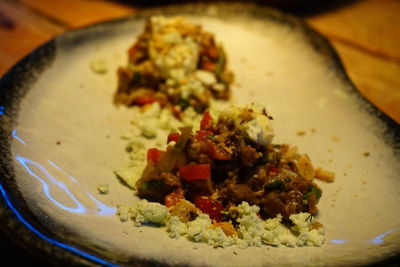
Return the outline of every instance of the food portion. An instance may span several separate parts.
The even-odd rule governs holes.
[[[129,207],[125,206],[118,209],[121,220],[133,220],[136,225],[155,221],[145,216],[162,213],[162,219],[157,220],[157,224],[165,225],[171,237],[185,236],[193,241],[209,243],[214,246],[224,246],[236,244],[242,246],[258,246],[262,244],[295,246],[312,245],[320,246],[324,239],[324,230],[321,224],[313,220],[322,191],[313,179],[316,174],[308,156],[299,154],[294,146],[271,144],[274,134],[271,123],[272,119],[262,107],[255,105],[231,106],[224,109],[215,120],[207,110],[201,118],[199,130],[193,131],[191,127],[183,127],[170,133],[165,140],[168,146],[164,149],[154,147],[147,150],[147,164],[135,186],[138,196],[144,199]]]
[[[201,26],[193,24],[183,17],[172,17],[154,16],[148,19],[143,33],[139,35],[138,40],[128,51],[129,57],[128,66],[118,68],[118,89],[114,98],[115,103],[129,106],[136,105],[140,106],[155,102],[159,103],[163,107],[171,108],[177,114],[188,107],[193,107],[195,111],[200,113],[207,109],[211,98],[228,100],[230,96],[229,86],[233,78],[232,74],[226,70],[227,60],[223,47],[217,43],[213,35],[203,30]]]
[[[168,18],[157,16],[148,19],[144,31],[129,51],[128,65],[118,69],[118,89],[114,97],[115,104],[141,107],[131,109],[137,116],[133,118],[134,129],[128,136],[129,143],[127,148],[131,161],[127,166],[116,170],[117,177],[136,192],[141,200],[131,205],[119,205],[117,214],[122,221],[133,221],[135,225],[150,224],[163,226],[172,238],[184,237],[195,242],[203,242],[216,247],[235,245],[242,247],[267,245],[304,246],[321,246],[325,240],[323,224],[312,220],[318,211],[317,205],[322,193],[321,188],[314,182],[314,178],[329,182],[334,181],[334,174],[320,168],[314,169],[308,155],[297,153],[297,148],[286,144],[273,144],[274,133],[271,122],[273,118],[259,105],[231,106],[223,109],[215,106],[227,105],[230,95],[230,86],[233,76],[226,68],[227,62],[224,50],[216,41],[212,34],[180,17]]]
[[[172,213],[177,215],[183,220],[188,220],[190,216],[185,211],[195,212],[196,208],[209,215],[211,219],[218,221],[225,221],[234,220],[234,215],[229,210],[245,201],[251,205],[256,205],[260,207],[260,216],[265,219],[275,217],[280,213],[284,219],[288,219],[290,215],[305,212],[316,214],[318,201],[323,191],[313,182],[314,172],[311,162],[307,156],[298,154],[295,149],[285,145],[271,145],[273,134],[270,117],[265,110],[254,105],[240,107],[232,106],[222,112],[215,123],[207,111],[200,122],[200,130],[192,133],[191,128],[181,128],[180,133],[171,133],[166,140],[170,143],[165,151],[154,148],[148,150],[147,157],[148,163],[140,179],[136,185],[140,197],[159,202],[172,208]]]

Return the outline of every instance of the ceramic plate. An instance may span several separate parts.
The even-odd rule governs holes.
[[[0,81],[0,147],[2,216],[7,221],[2,226],[8,233],[13,232],[13,238],[38,255],[63,263],[118,265],[132,264],[149,265],[153,264],[214,266],[311,265],[365,265],[383,261],[397,256],[400,251],[400,165],[400,127],[362,98],[346,76],[336,55],[327,42],[297,19],[265,7],[249,5],[199,5],[178,6],[142,11],[136,16],[100,24],[65,33],[37,49],[8,72]],[[233,89],[233,100],[239,103],[258,102],[265,105],[273,116],[276,136],[275,143],[289,143],[298,146],[301,152],[308,153],[314,164],[336,172],[336,181],[330,184],[319,183],[324,192],[320,202],[318,220],[325,225],[327,241],[322,247],[256,247],[244,249],[233,247],[215,249],[203,244],[194,244],[183,239],[170,239],[163,229],[152,227],[135,228],[131,223],[121,223],[115,213],[116,204],[129,204],[138,199],[133,192],[118,181],[113,173],[114,169],[126,163],[128,159],[124,151],[125,143],[119,136],[130,127],[130,109],[115,107],[111,101],[117,85],[116,69],[127,62],[127,50],[142,30],[146,17],[152,14],[185,15],[211,32],[224,44],[228,55],[230,69],[236,74]],[[107,63],[109,71],[103,75],[95,74],[89,66],[94,59],[104,59]],[[110,184],[110,194],[100,195],[97,190],[98,184]],[[306,135],[298,136],[297,131],[304,131]]]

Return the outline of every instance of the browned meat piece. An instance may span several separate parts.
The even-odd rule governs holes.
[[[165,185],[178,188],[179,187],[181,187],[181,182],[179,178],[171,173],[163,173],[159,176],[164,180],[164,183]]]
[[[228,185],[225,190],[222,191],[221,194],[222,199],[226,202],[231,202],[235,204],[239,204],[244,201],[248,202],[249,203],[255,203],[256,197],[256,193],[251,190],[246,184],[228,184]]]
[[[262,210],[265,213],[266,217],[270,217],[271,218],[275,217],[279,214],[284,210],[285,204],[281,198],[280,194],[277,192],[272,192],[267,195],[260,201]]]
[[[117,104],[131,105],[136,104],[141,105],[147,102],[149,103],[156,100],[156,93],[154,89],[158,87],[159,79],[160,79],[158,73],[154,69],[150,61],[149,61],[142,64],[140,70],[134,71],[128,68],[124,68],[120,67],[118,70],[119,85],[116,93],[114,96],[114,102]]]
[[[310,182],[304,179],[300,178],[291,178],[290,181],[285,184],[285,185],[286,190],[297,190],[301,192],[303,193],[301,194],[305,194],[311,184]]]
[[[179,178],[174,175],[170,173],[162,172],[164,173],[159,174],[159,170],[152,164],[148,164],[141,179],[136,183],[137,188],[137,192],[140,197],[145,198],[152,201],[156,201],[162,203],[164,202],[164,197],[175,189],[181,186]]]
[[[202,142],[194,142],[193,137],[188,146],[186,151],[188,160],[188,162],[208,163],[212,163],[212,159],[207,155],[208,149],[206,146],[206,143]]]
[[[129,90],[130,82],[132,78],[132,74],[127,68],[119,67],[117,71],[119,81],[118,88],[118,92],[123,93],[127,93]]]
[[[138,184],[137,185],[137,193],[139,197],[147,199],[151,201],[154,201],[162,203],[164,202],[164,198],[168,193],[172,192],[173,188],[172,186],[166,185],[163,179],[158,179],[156,180],[150,180],[142,181]]]
[[[281,215],[285,218],[289,218],[290,215],[305,211],[307,211],[306,207],[304,206],[303,199],[303,194],[300,192],[296,190],[291,190],[293,191],[286,192],[281,194],[285,204],[284,209]]]
[[[128,51],[129,58],[129,62],[133,64],[139,64],[143,62],[144,61],[149,59],[149,56],[147,48],[148,44],[148,34],[143,34],[138,38],[138,42],[133,45],[132,46]]]
[[[189,199],[194,199],[195,196],[200,196],[198,195],[204,196],[208,196],[212,195],[215,191],[214,187],[214,183],[209,179],[203,179],[201,180],[196,180],[188,182],[186,182],[184,186],[187,191],[186,198]]]
[[[241,147],[240,152],[240,156],[241,162],[244,166],[248,166],[249,167],[253,166],[261,156],[259,152],[254,148],[248,145],[245,145]]]
[[[316,205],[318,201],[318,199],[316,195],[315,194],[311,194],[308,198],[308,208],[307,212],[309,212],[311,214],[316,214],[318,211],[317,207],[316,206]]]
[[[256,192],[262,190],[265,183],[265,179],[261,177],[256,174],[252,176],[251,177],[250,179],[246,181],[246,183],[252,190]]]

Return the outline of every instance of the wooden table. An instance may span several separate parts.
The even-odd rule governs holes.
[[[395,120],[400,123],[400,1],[392,0],[364,0],[362,1],[351,1],[316,14],[303,16],[304,20],[311,26],[329,39],[338,52],[350,77],[362,94],[379,108]],[[10,67],[36,47],[54,36],[67,30],[98,22],[132,14],[138,11],[136,7],[129,5],[129,1],[122,2],[101,0],[0,0],[0,76],[4,74]]]

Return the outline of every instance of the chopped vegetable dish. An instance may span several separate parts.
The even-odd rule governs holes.
[[[183,17],[176,17],[166,18],[162,16],[155,16],[148,19],[143,33],[139,35],[138,40],[128,51],[129,58],[127,67],[120,67],[118,71],[119,84],[114,99],[115,103],[130,106],[135,105],[142,106],[158,101],[161,106],[173,109],[178,117],[180,112],[190,106],[200,113],[208,108],[210,98],[227,100],[230,96],[229,86],[234,76],[226,70],[227,59],[223,47],[216,42],[212,34],[203,30],[201,26],[192,24]]]
[[[272,119],[265,110],[253,105],[240,107],[233,106],[222,112],[217,120],[213,120],[209,112],[205,112],[200,124],[200,130],[193,132],[190,127],[181,128],[179,133],[171,133],[166,140],[169,144],[164,152],[157,149],[149,149],[147,165],[140,179],[137,183],[138,195],[149,200],[159,202],[169,207],[175,207],[173,214],[185,220],[196,217],[198,210],[209,215],[211,219],[217,222],[231,222],[235,225],[235,218],[233,210],[244,201],[252,205],[260,206],[259,216],[265,219],[275,217],[280,213],[284,220],[288,220],[291,215],[306,212],[313,214],[317,213],[317,204],[323,191],[312,181],[315,172],[307,155],[301,155],[297,153],[296,148],[285,145],[271,144],[273,133],[270,123]]]

